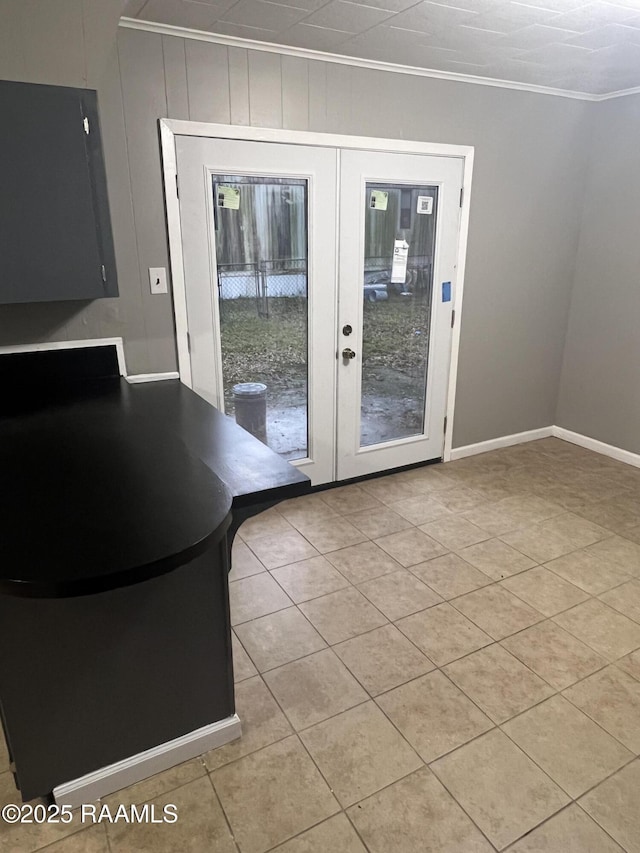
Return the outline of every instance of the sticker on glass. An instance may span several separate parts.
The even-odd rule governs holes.
[[[393,259],[392,263],[391,280],[391,284],[404,284],[406,280],[408,257],[409,243],[402,239],[395,239],[394,244]]]
[[[418,196],[417,201],[417,214],[432,214],[433,210],[433,197],[429,196]]]
[[[223,208],[238,210],[240,205],[240,192],[238,188],[218,185],[216,192],[216,198],[217,206]]]
[[[372,190],[370,196],[369,208],[383,211],[387,210],[388,202],[388,192],[384,191],[380,191]]]

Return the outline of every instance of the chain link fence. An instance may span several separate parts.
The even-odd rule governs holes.
[[[284,299],[293,299],[297,302],[307,296],[307,259],[281,259],[242,264],[219,264],[217,270],[217,283],[221,316],[224,316],[225,304],[232,300],[250,300],[254,303],[256,314],[260,317],[269,317],[274,305],[274,299],[282,307]]]

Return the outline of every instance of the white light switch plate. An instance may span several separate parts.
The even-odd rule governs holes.
[[[149,275],[150,289],[152,294],[164,294],[168,293],[166,268],[149,268]]]

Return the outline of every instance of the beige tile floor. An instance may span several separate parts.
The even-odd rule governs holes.
[[[242,739],[107,798],[107,803],[175,803],[180,811],[177,825],[102,825],[86,828],[0,826],[0,849],[17,853],[46,849],[52,853],[132,853],[136,851],[214,853],[479,853],[508,850],[512,853],[640,853],[640,471],[553,438],[454,462],[383,477],[289,501],[244,524],[235,543],[231,591],[237,706],[245,727]],[[5,752],[0,754],[0,801],[16,800]]]

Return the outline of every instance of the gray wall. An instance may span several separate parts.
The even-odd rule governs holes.
[[[316,62],[121,29],[118,39],[141,267],[167,263],[155,120],[159,115],[200,120],[476,145],[476,158],[454,444],[460,445],[553,423],[555,411],[587,156],[584,130],[586,102]]]
[[[41,0],[0,0],[0,73],[3,79],[76,87],[96,88],[99,84],[114,40],[118,22],[126,0]]]
[[[0,306],[0,345],[123,335],[126,341],[127,359],[132,373],[158,369],[155,364],[173,364],[172,321],[164,317],[157,323],[152,307],[147,306],[141,290],[131,192],[127,177],[129,169],[116,36],[124,0],[0,0],[0,78],[57,85],[95,88],[98,94],[121,298],[96,301]]]
[[[110,53],[99,91],[121,294],[120,300],[103,300],[89,305],[15,306],[0,325],[0,343],[52,338],[124,335],[130,372],[175,370],[175,347],[170,297],[149,295],[146,267],[168,265],[156,119],[164,117],[475,145],[476,155],[454,441],[455,447],[549,424],[554,422],[587,159],[586,127],[590,105],[586,102],[312,61],[123,29],[118,32],[118,51]]]
[[[634,95],[593,105],[592,153],[586,188],[581,231],[556,422],[561,426],[636,453],[640,453],[640,242],[638,230],[640,219],[640,96]]]

